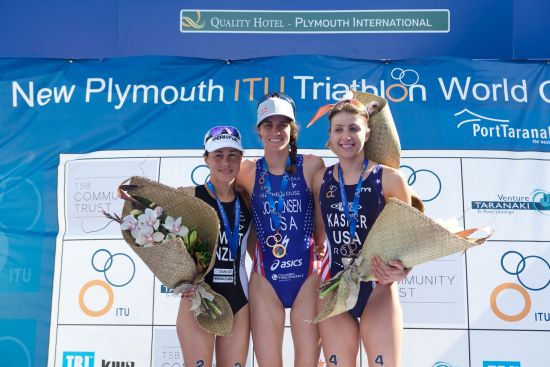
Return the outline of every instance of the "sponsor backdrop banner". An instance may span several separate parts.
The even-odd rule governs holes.
[[[267,91],[280,90],[295,97],[300,128],[299,148],[323,157],[328,165],[334,163],[334,156],[324,148],[328,126],[325,118],[307,130],[304,126],[319,106],[335,101],[350,87],[388,98],[404,148],[401,171],[426,203],[428,216],[461,218],[466,227],[489,225],[497,230],[491,241],[483,247],[417,267],[398,287],[405,318],[404,366],[538,366],[550,359],[550,312],[550,230],[550,67],[545,63],[430,59],[377,62],[314,56],[290,56],[232,62],[172,57],[149,57],[78,61],[58,60],[0,59],[0,228],[0,350],[11,366],[99,366],[117,363],[145,366],[184,365],[174,329],[177,299],[158,282],[121,239],[120,231],[101,217],[101,210],[119,211],[122,204],[113,190],[126,176],[142,175],[176,187],[204,183],[208,173],[202,158],[202,136],[208,128],[218,124],[235,124],[243,134],[248,158],[261,155],[261,143],[255,131],[255,102]],[[285,363],[292,363],[290,329],[285,335]],[[136,352],[135,345],[151,345]],[[248,364],[254,365],[252,352]]]
[[[23,3],[17,2],[4,2],[0,14],[0,57],[79,58],[105,58],[144,55],[171,55],[223,59],[240,59],[278,55],[307,54],[339,56],[366,59],[395,59],[432,57],[441,55],[479,59],[550,59],[550,45],[545,35],[550,33],[548,18],[550,3],[545,0],[487,0],[483,1],[469,0],[456,1],[448,0],[388,0],[381,2],[319,0],[315,1],[281,0],[274,2],[262,2],[255,0],[208,0],[163,1],[153,5],[147,0],[96,0],[91,8],[87,3],[67,0],[58,0],[46,7],[38,0],[28,0]]]

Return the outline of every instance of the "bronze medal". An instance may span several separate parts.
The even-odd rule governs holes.
[[[353,243],[347,243],[340,246],[340,255],[344,257],[356,257],[359,255],[355,253],[357,249],[357,244]]]

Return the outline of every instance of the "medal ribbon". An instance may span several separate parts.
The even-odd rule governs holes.
[[[350,210],[346,193],[345,186],[342,169],[340,164],[338,164],[338,173],[339,185],[341,197],[342,205],[344,209],[345,216],[350,226],[350,237],[354,237],[356,232],[358,212],[360,193],[365,171],[368,165],[368,159],[365,158],[363,164],[363,168],[356,187],[352,204],[351,212]]]
[[[290,166],[290,156],[287,160],[285,170],[283,174],[280,191],[281,195],[278,198],[277,205],[277,209],[274,202],[267,164],[265,158],[262,161],[262,168],[264,173],[264,177],[267,194],[267,198],[271,211],[271,217],[276,230],[279,230],[281,226],[278,209],[282,211],[284,203],[282,197],[287,188],[288,182],[288,175],[286,171],[286,167]]]
[[[224,229],[227,239],[232,257],[234,259],[235,259],[239,238],[240,214],[240,201],[237,193],[235,193],[236,200],[234,210],[235,220],[232,232],[229,224],[229,220],[227,215],[222,204],[219,199],[216,193],[215,188],[212,182],[208,180],[207,185],[208,187],[213,194],[216,200],[220,214],[222,218]]]

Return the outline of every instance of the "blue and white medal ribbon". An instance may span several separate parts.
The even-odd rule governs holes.
[[[207,185],[216,200],[220,214],[222,218],[224,230],[227,240],[230,251],[233,261],[234,275],[233,273],[234,283],[235,281],[235,263],[237,254],[236,254],[239,241],[240,217],[240,201],[237,193],[235,193],[235,197],[234,216],[235,216],[233,230],[231,230],[227,214],[224,209],[223,205],[217,196],[215,188],[212,182],[208,180]]]
[[[364,174],[368,165],[368,159],[365,158],[363,164],[362,170],[355,190],[351,210],[349,207],[342,170],[340,164],[338,164],[338,178],[342,205],[346,219],[349,224],[350,240],[355,237],[357,227],[358,211],[361,188],[364,178]],[[345,244],[341,248],[341,254],[344,256],[350,256],[354,251],[354,249],[350,247],[350,244]]]
[[[268,167],[265,158],[262,158],[262,164],[263,174],[267,200],[269,205],[272,222],[275,229],[275,234],[271,235],[266,238],[266,245],[272,249],[273,256],[280,259],[286,255],[286,246],[281,243],[283,237],[279,232],[281,225],[280,215],[284,207],[284,203],[283,196],[286,191],[288,183],[288,172],[287,174],[286,169],[290,164],[290,158],[287,159],[286,165],[281,183],[280,194],[277,200],[277,205],[275,205],[269,175]]]

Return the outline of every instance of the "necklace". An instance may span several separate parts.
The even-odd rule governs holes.
[[[235,266],[236,254],[239,241],[240,217],[240,201],[236,192],[235,195],[234,218],[234,223],[233,230],[230,229],[229,219],[221,202],[218,197],[214,186],[212,182],[208,180],[207,185],[216,200],[219,212],[222,218],[224,230],[227,240],[233,262],[233,279],[234,285],[236,281],[235,279],[236,271]]]
[[[274,194],[272,191],[267,163],[264,157],[262,160],[262,170],[263,168],[262,176],[259,180],[260,183],[265,185],[266,191],[266,195],[270,210],[271,219],[276,232],[266,238],[266,245],[272,249],[273,256],[280,259],[286,255],[286,245],[282,243],[283,236],[280,232],[281,224],[281,214],[284,206],[283,195],[286,191],[288,183],[288,172],[287,174],[286,169],[290,164],[290,158],[287,159],[285,170],[282,179],[281,186],[276,205],[273,198]]]
[[[350,241],[341,245],[340,248],[340,254],[345,257],[352,257],[357,249],[357,244],[353,243],[351,239],[355,237],[357,226],[358,211],[361,188],[364,178],[364,174],[368,165],[368,159],[365,158],[363,162],[362,171],[355,189],[353,200],[350,207],[347,197],[343,175],[343,172],[340,164],[338,164],[338,180],[340,191],[342,205],[346,219],[349,224]]]

